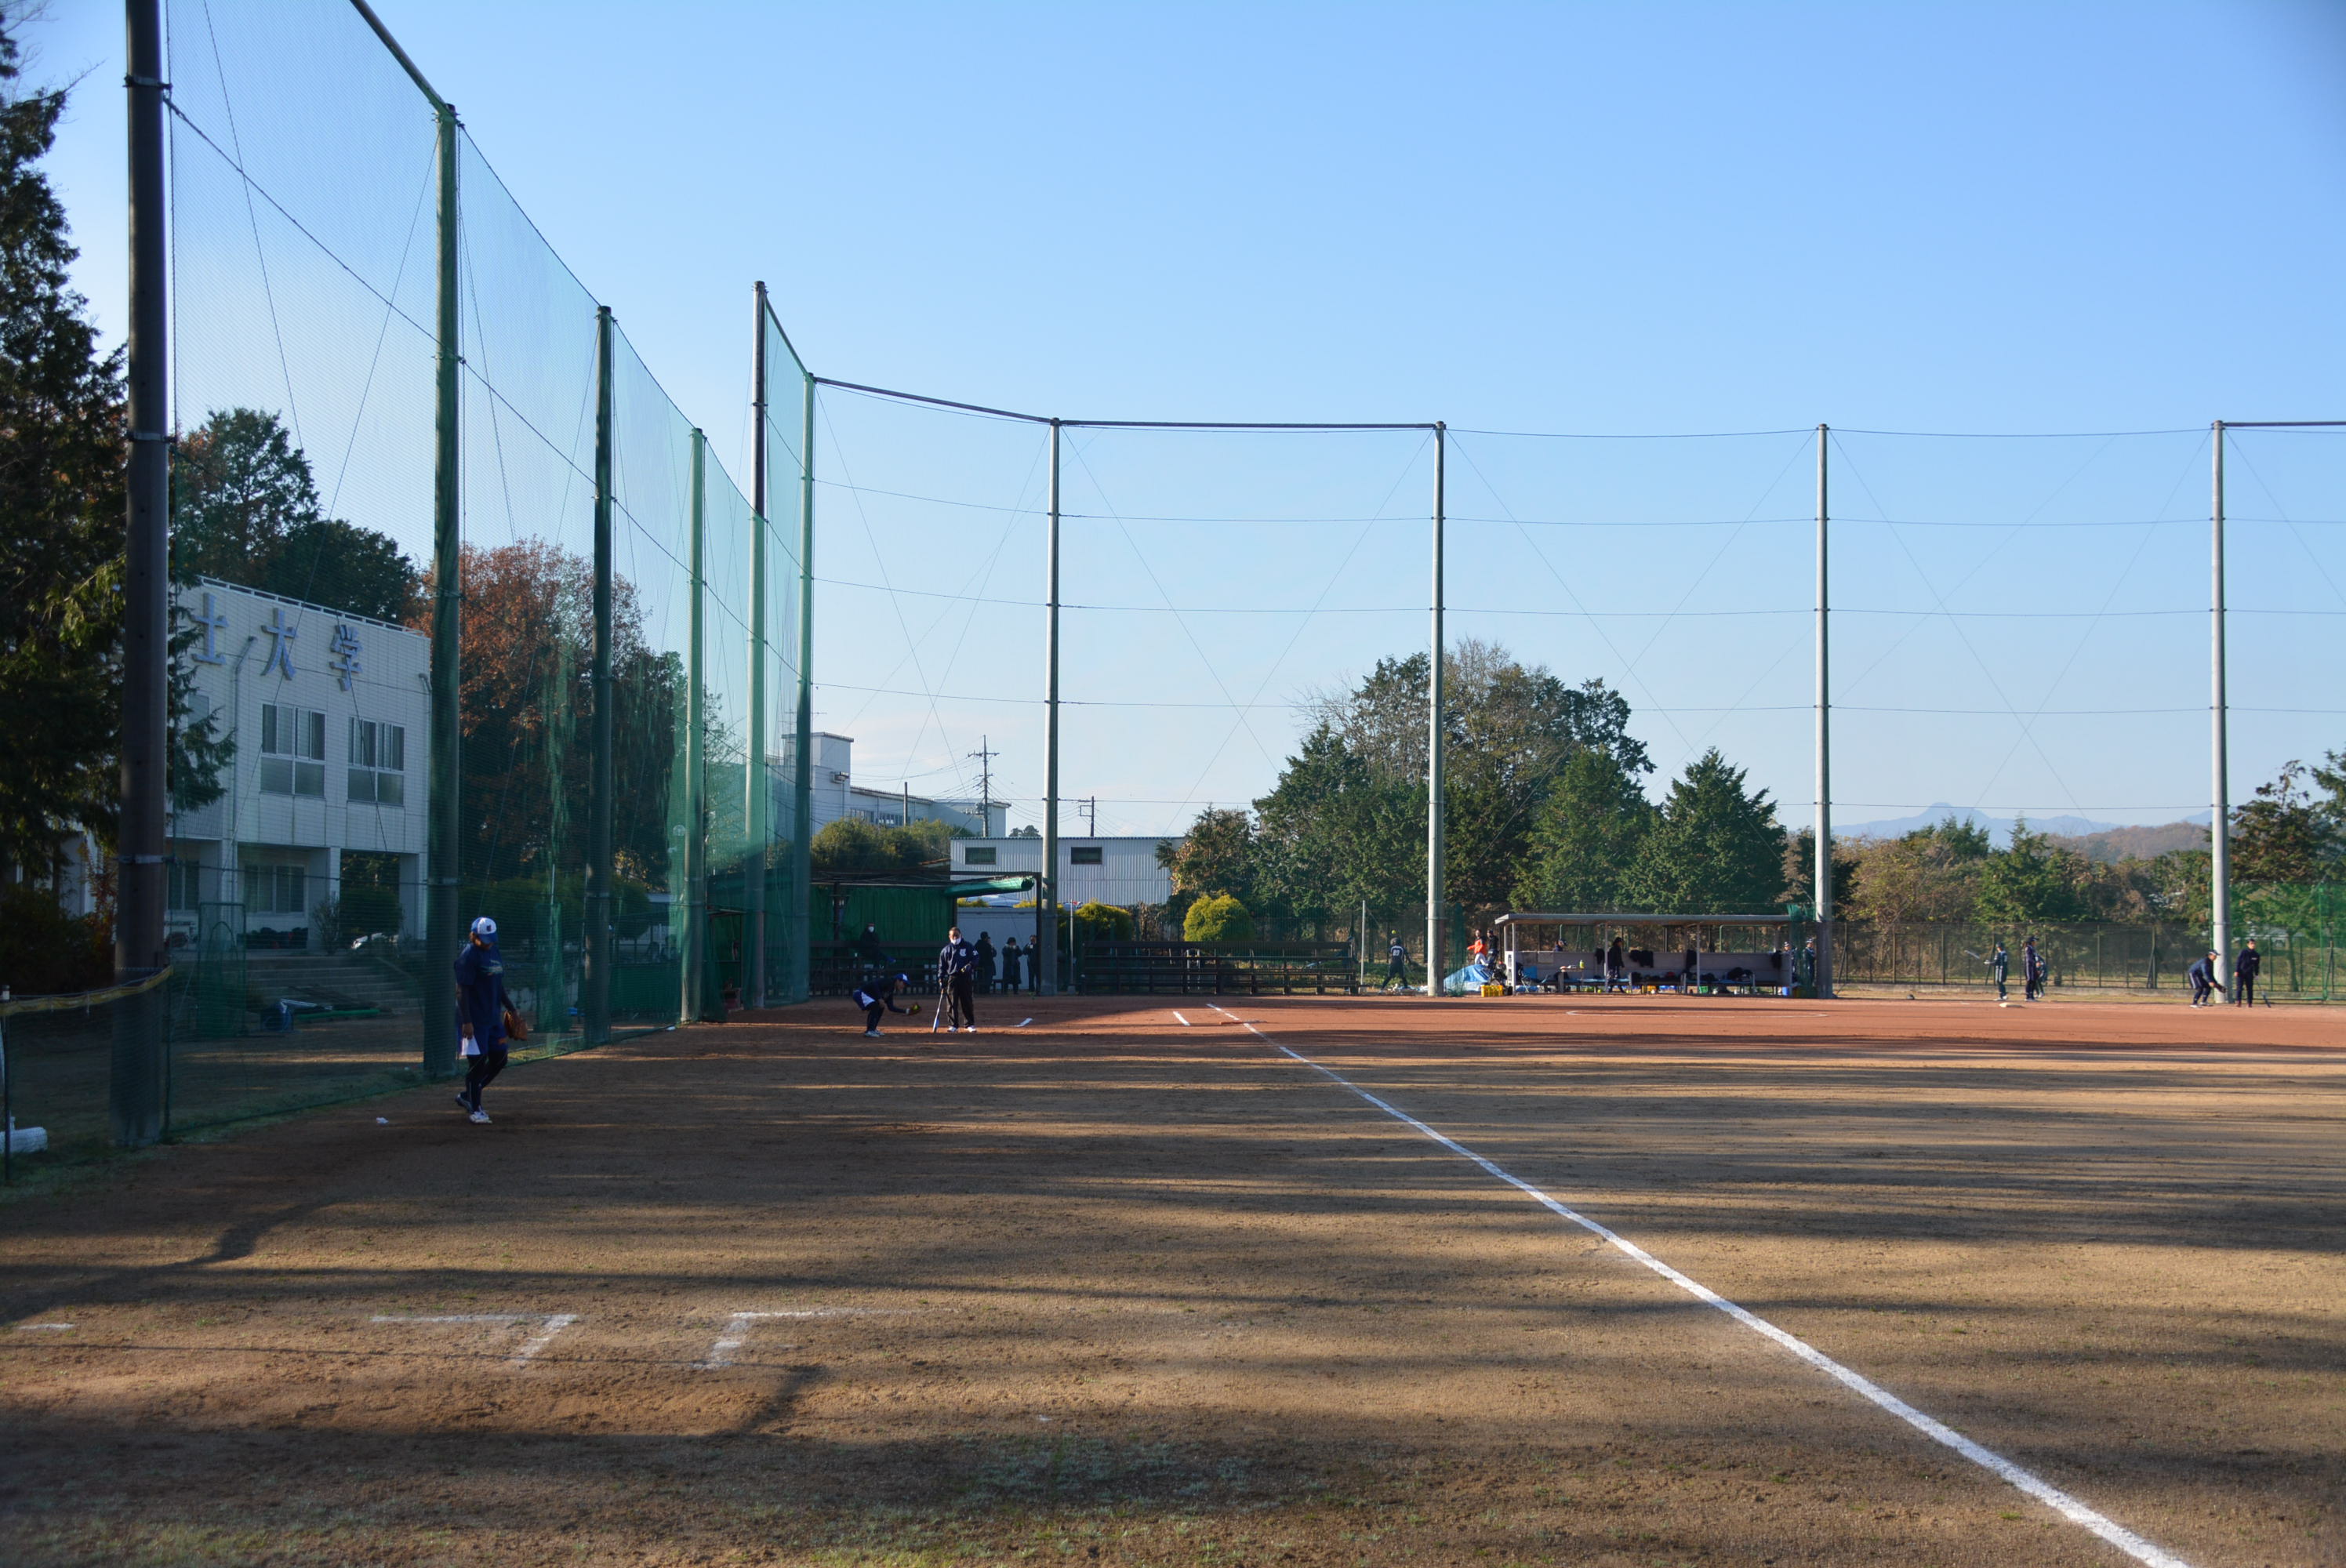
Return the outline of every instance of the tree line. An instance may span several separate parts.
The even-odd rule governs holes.
[[[1715,748],[1694,759],[1653,799],[1647,749],[1629,733],[1630,704],[1599,679],[1573,685],[1494,644],[1467,640],[1444,656],[1445,900],[1472,923],[1509,909],[1568,912],[1770,913],[1813,901],[1815,844],[1810,830],[1787,830],[1771,799]],[[1158,855],[1174,881],[1173,924],[1199,900],[1234,901],[1254,917],[1316,930],[1351,929],[1365,904],[1372,925],[1414,930],[1423,918],[1426,816],[1427,655],[1383,659],[1356,687],[1312,697],[1306,730],[1270,792],[1247,809],[1209,809]],[[1895,839],[1834,843],[1836,908],[1847,917],[1891,922],[2205,920],[2209,856],[2203,848],[2107,862],[2021,823],[2003,848],[1981,827],[1952,819]],[[2234,876],[2239,882],[2307,885],[2346,875],[2346,757],[2333,751],[2318,766],[2292,763],[2233,814]]]

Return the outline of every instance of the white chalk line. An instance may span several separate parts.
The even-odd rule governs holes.
[[[14,1326],[14,1331],[22,1332],[64,1332],[72,1331],[76,1328],[73,1323],[50,1323],[24,1324]]]
[[[1180,1011],[1175,1010],[1173,1013],[1177,1020],[1185,1026],[1194,1026]]]
[[[2191,1568],[2189,1564],[2039,1477],[1920,1410],[1794,1336],[1696,1281],[1608,1228],[1503,1169],[1492,1161],[1316,1062],[1281,1044],[1217,1005],[1216,1010],[1234,1018],[1268,1044],[1352,1093],[1400,1122],[1471,1162],[1564,1218],[1586,1229],[1678,1288],[1785,1349],[1881,1408],[2151,1568]]]
[[[691,1364],[694,1370],[712,1370],[732,1365],[734,1354],[745,1344],[754,1322],[768,1319],[801,1319],[868,1315],[897,1315],[888,1309],[831,1308],[772,1310],[745,1310],[729,1313],[727,1326],[703,1359]]]
[[[515,1313],[441,1315],[374,1315],[370,1320],[378,1323],[459,1324],[539,1322],[541,1330],[524,1342],[506,1364],[516,1369],[524,1368],[562,1331],[579,1320],[577,1314]]]

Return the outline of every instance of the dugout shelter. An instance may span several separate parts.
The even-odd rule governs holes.
[[[1622,982],[1632,992],[1785,996],[1814,983],[1810,959],[1800,945],[1802,921],[1797,914],[1755,915],[1509,911],[1493,922],[1501,935],[1501,972],[1510,991],[1528,987],[1563,992],[1605,988],[1604,952],[1617,937],[1622,940],[1629,960]]]

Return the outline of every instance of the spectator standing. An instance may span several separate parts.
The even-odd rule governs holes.
[[[456,1097],[474,1124],[487,1125],[491,1120],[483,1108],[483,1092],[508,1063],[506,1018],[509,1005],[504,983],[504,964],[495,941],[496,924],[484,915],[474,921],[465,945],[454,965],[462,1052],[469,1068],[464,1085]]]
[[[2254,993],[2261,966],[2261,956],[2257,950],[2253,939],[2249,939],[2237,957],[2233,966],[2235,983],[2230,1000],[2234,1004],[2254,1005]]]
[[[1604,988],[1607,993],[1626,989],[1627,967],[1623,940],[1617,936],[1603,955]]]
[[[975,1031],[973,983],[977,960],[976,949],[963,938],[958,925],[950,928],[938,959],[939,1003],[946,1032]]]
[[[1015,936],[1007,938],[1000,954],[1002,966],[1001,983],[1005,994],[1015,994],[1020,987],[1020,968],[1021,950]]]
[[[977,961],[975,972],[975,988],[981,993],[990,993],[994,988],[995,970],[996,951],[987,932],[980,932],[975,947]]]
[[[2220,955],[2212,951],[2190,967],[2187,976],[2193,993],[2190,1005],[2197,1007],[2206,1005],[2210,992],[2225,990],[2219,977]]]
[[[857,938],[851,950],[862,975],[868,978],[885,967],[887,958],[885,947],[876,930],[876,925],[868,923],[863,933]]]
[[[2022,959],[2025,1000],[2032,1002],[2037,999],[2040,975],[2040,956],[2035,938],[2032,933],[2025,940]]]

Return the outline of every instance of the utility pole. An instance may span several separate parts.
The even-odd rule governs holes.
[[[1832,891],[1830,755],[1828,426],[1821,423],[1817,426],[1814,646],[1815,755],[1814,892],[1817,947],[1814,984],[1819,998],[1832,995]]]
[[[993,832],[990,812],[993,803],[991,799],[990,769],[991,759],[996,754],[990,750],[990,738],[981,735],[981,748],[968,756],[981,762],[981,797],[979,801],[982,836],[991,836]]]
[[[1096,838],[1096,798],[1095,794],[1086,798],[1086,807],[1087,821],[1087,836]]]
[[[2228,700],[2226,671],[2225,492],[2226,423],[2218,420],[2212,423],[2211,581],[2211,921],[2210,946],[2218,954],[2218,980],[2224,981],[2230,958],[2230,905],[2229,828]]]
[[[1046,544],[1046,779],[1042,876],[1038,884],[1037,929],[1042,946],[1037,987],[1040,995],[1056,995],[1058,977],[1057,900],[1059,750],[1059,549],[1061,510],[1061,422],[1054,417],[1049,423],[1048,514]]]
[[[117,984],[144,981],[165,967],[168,823],[169,391],[162,35],[158,0],[128,0],[127,28],[130,266],[130,312],[128,351],[128,491],[127,518],[115,970]],[[117,1016],[109,1088],[109,1130],[118,1146],[151,1145],[163,1136],[168,1074],[167,1007],[158,987],[125,997]]]
[[[1434,488],[1432,538],[1428,759],[1428,821],[1425,943],[1426,994],[1439,996],[1444,882],[1443,630],[1443,543],[1445,493],[1446,426],[1438,421],[1434,427]]]

